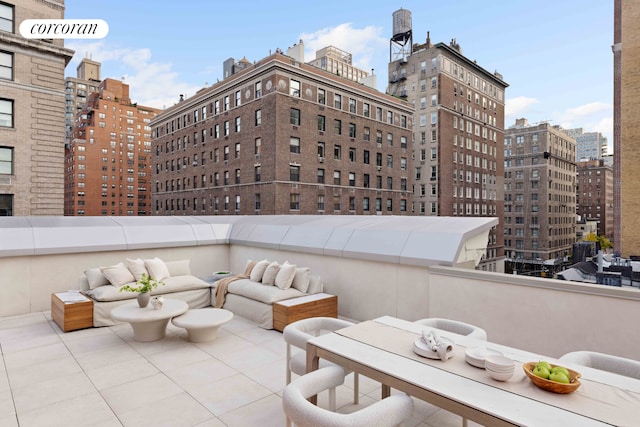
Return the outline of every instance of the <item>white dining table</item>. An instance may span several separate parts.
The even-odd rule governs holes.
[[[369,326],[376,326],[368,329],[388,334],[402,334],[413,333],[410,337],[418,338],[426,327],[415,323],[389,316],[379,318],[310,339],[307,344],[307,371],[318,369],[319,358],[332,361],[382,384],[382,398],[388,396],[390,388],[401,391],[483,425],[564,426],[640,425],[640,380],[626,377],[564,362],[560,363],[556,359],[506,346],[439,330],[440,336],[452,339],[461,351],[470,347],[484,347],[498,350],[518,363],[513,378],[504,383],[490,379],[485,371],[464,363],[464,352],[455,354],[456,373],[446,369],[446,363],[453,363],[453,358],[446,362],[429,360],[416,360],[421,358],[404,348],[397,351],[389,349],[387,344],[379,346],[365,339],[356,338],[359,332]],[[521,363],[544,360],[576,370],[582,374],[580,388],[572,394],[557,394],[539,389],[526,377]],[[610,410],[596,411],[595,417],[591,407],[599,405]],[[406,341],[407,349],[412,349],[413,338]],[[596,391],[606,388],[605,398]],[[586,415],[577,408],[587,408],[590,413]],[[372,341],[389,341],[378,338]],[[598,395],[590,396],[591,391]]]

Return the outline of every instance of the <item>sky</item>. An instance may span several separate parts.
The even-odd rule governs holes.
[[[89,40],[67,39],[64,46],[77,51],[66,69],[66,76],[76,77],[76,66],[85,56],[102,63],[101,78],[124,79],[130,86],[130,96],[133,102],[157,108],[168,108],[177,102],[181,93],[191,97],[197,90],[222,80],[222,63],[229,58],[257,61],[280,49],[285,50],[302,40],[305,47],[305,63],[314,59],[316,50],[332,45],[351,53],[355,67],[376,73],[378,90],[384,92],[387,86],[390,43],[393,31],[393,12],[402,8],[411,11],[413,43],[424,43],[429,32],[432,43],[448,43],[455,38],[465,56],[490,72],[498,71],[509,86],[506,90],[505,128],[515,124],[516,118],[525,118],[532,124],[544,121],[567,129],[583,128],[584,132],[601,132],[608,140],[611,154],[613,139],[613,0],[489,0],[482,2],[475,0],[344,1],[326,0],[317,2],[246,0],[227,1],[203,0],[161,0],[149,1],[117,0],[65,0],[65,19],[104,19],[110,27],[106,38]]]

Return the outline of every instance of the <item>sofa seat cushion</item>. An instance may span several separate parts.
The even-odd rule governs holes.
[[[192,275],[170,277],[163,280],[164,286],[159,286],[152,291],[153,295],[169,294],[175,292],[179,292],[207,288],[211,287],[208,283]],[[116,301],[136,298],[138,293],[125,291],[120,292],[118,287],[111,285],[104,285],[85,292],[93,299],[100,302],[111,301]]]
[[[258,282],[254,282],[249,279],[239,279],[230,283],[228,287],[228,293],[243,296],[269,305],[282,300],[304,296],[305,294],[294,288],[282,289],[272,285],[265,285]]]

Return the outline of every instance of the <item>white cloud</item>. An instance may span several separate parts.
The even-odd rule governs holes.
[[[591,115],[603,112],[611,109],[611,105],[606,103],[600,102],[593,102],[591,103],[585,104],[577,107],[568,109],[565,114],[567,116],[572,118],[578,118],[591,116]]]
[[[94,42],[67,42],[64,46],[74,49],[76,53],[69,65],[74,70],[83,57],[88,57],[102,64],[101,78],[123,79],[130,87],[130,96],[132,101],[141,105],[159,108],[167,108],[178,102],[180,93],[190,96],[201,88],[185,83],[181,83],[179,74],[172,70],[172,63],[153,62],[151,49],[114,48],[107,46],[104,40]]]
[[[381,53],[386,52],[385,47],[388,46],[388,39],[382,36],[383,31],[383,27],[368,26],[360,29],[354,28],[351,23],[344,23],[335,27],[325,28],[312,33],[304,33],[300,35],[300,39],[304,42],[305,48],[305,62],[309,62],[315,58],[315,52],[318,50],[328,46],[333,46],[352,54],[353,65],[368,72],[371,68],[375,68],[374,64],[380,61]],[[376,75],[384,71],[386,74],[386,70],[375,70]]]
[[[526,112],[531,107],[539,102],[538,98],[533,98],[522,96],[512,98],[506,100],[505,111],[505,116],[509,117],[518,116],[527,116]]]

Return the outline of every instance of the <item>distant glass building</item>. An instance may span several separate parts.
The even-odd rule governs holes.
[[[598,132],[584,132],[583,128],[567,129],[567,134],[576,140],[576,161],[584,161],[592,159],[602,159],[607,153],[608,139]]]

